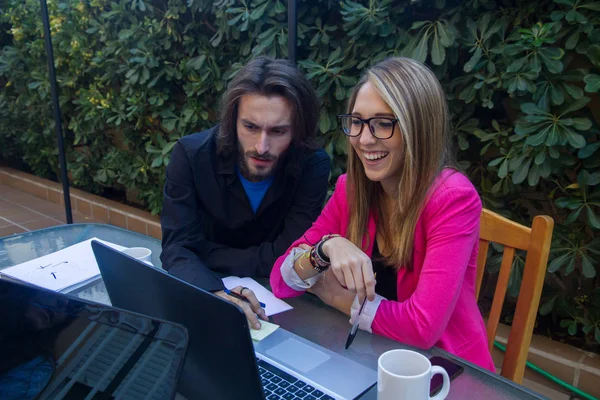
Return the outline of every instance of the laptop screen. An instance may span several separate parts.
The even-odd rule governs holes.
[[[188,342],[187,331],[181,326],[106,306],[82,301],[65,295],[5,280],[0,278],[0,399],[108,399],[125,398],[170,399],[174,397],[176,385]]]

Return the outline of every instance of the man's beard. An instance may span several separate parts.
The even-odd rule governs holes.
[[[279,157],[273,155],[269,153],[260,155],[257,151],[252,151],[244,152],[240,145],[238,143],[238,167],[243,177],[252,182],[256,182],[264,180],[274,175],[279,165]],[[273,164],[267,168],[252,168],[249,164],[249,157],[257,158],[255,159],[273,161]]]

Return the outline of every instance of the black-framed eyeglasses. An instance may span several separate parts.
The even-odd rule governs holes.
[[[363,119],[353,115],[339,115],[338,118],[339,118],[343,133],[347,136],[354,137],[361,135],[365,124],[369,126],[369,130],[374,137],[378,139],[390,139],[393,135],[398,119],[387,117],[374,117],[366,119]]]

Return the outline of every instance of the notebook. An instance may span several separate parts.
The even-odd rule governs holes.
[[[274,296],[274,294],[253,279],[248,277],[241,278],[234,276],[230,276],[222,279],[223,283],[227,289],[232,289],[238,286],[246,287],[254,292],[258,300],[266,305],[265,310],[267,316],[271,316],[283,312],[290,310],[294,308],[282,300]]]
[[[68,292],[83,286],[100,278],[100,273],[91,246],[91,241],[95,240],[103,243],[110,247],[120,251],[127,247],[122,246],[95,238],[92,238],[38,258],[4,269],[0,273],[14,279],[55,291]]]

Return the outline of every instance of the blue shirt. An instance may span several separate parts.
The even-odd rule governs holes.
[[[256,212],[262,201],[267,191],[271,185],[273,181],[273,177],[272,176],[264,180],[256,182],[252,182],[243,177],[243,176],[236,166],[236,171],[239,178],[244,188],[254,213],[256,214]]]

